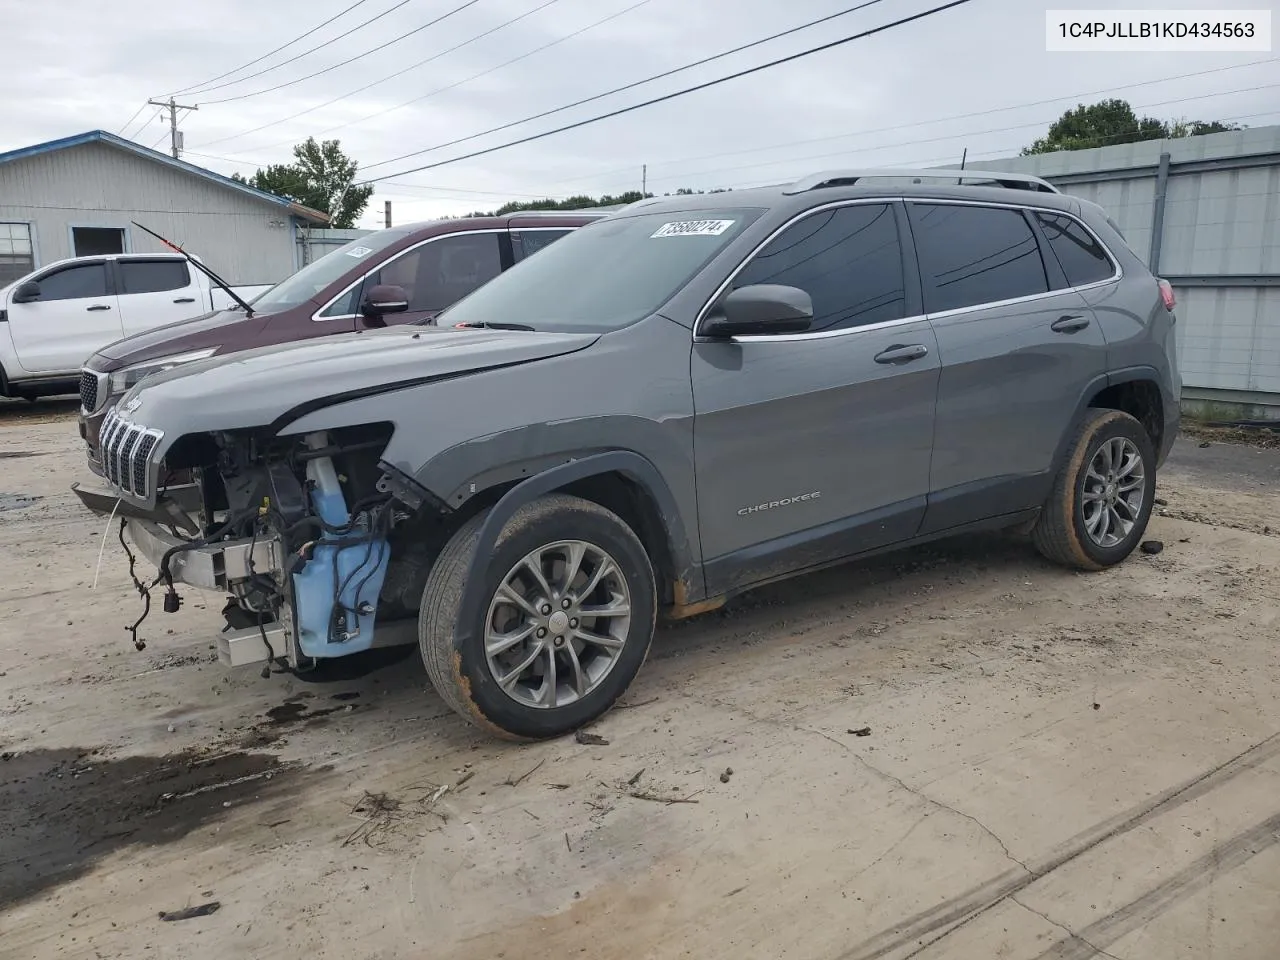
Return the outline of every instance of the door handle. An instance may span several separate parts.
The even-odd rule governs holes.
[[[100,311],[107,310],[111,309],[109,305],[97,304],[86,308],[87,311]]]
[[[1089,326],[1090,320],[1086,317],[1078,315],[1067,315],[1061,317],[1050,325],[1051,331],[1063,333],[1074,333],[1084,329]]]
[[[177,304],[186,303],[194,303],[195,299],[191,297],[184,297],[173,300],[173,303]]]
[[[877,363],[886,364],[904,364],[925,357],[929,352],[926,346],[919,344],[913,345],[894,345],[875,355],[874,359]]]

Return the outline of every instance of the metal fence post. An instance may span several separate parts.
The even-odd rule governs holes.
[[[1153,274],[1159,274],[1168,177],[1171,157],[1168,152],[1162,152],[1159,158],[1156,178],[1152,225],[1152,233],[1149,260],[1149,268]]]

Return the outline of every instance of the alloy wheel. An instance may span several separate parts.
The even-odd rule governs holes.
[[[1146,476],[1143,458],[1136,444],[1126,437],[1115,437],[1104,442],[1095,453],[1086,470],[1080,504],[1085,531],[1093,542],[1103,548],[1115,547],[1129,536],[1141,515],[1145,494]]]
[[[505,574],[491,600],[486,614],[484,640],[486,661],[492,678],[509,697],[526,706],[547,710],[562,707],[582,699],[597,687],[617,663],[630,629],[631,595],[625,578],[614,558],[601,548],[579,539],[555,542],[531,551]]]

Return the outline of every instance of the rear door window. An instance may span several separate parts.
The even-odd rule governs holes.
[[[1109,279],[1115,274],[1114,264],[1095,236],[1071,217],[1037,210],[1034,215],[1042,229],[1050,247],[1060,264],[1070,286],[1080,286]]]
[[[117,263],[121,275],[122,294],[139,294],[160,292],[183,289],[191,283],[187,264],[181,261],[171,260],[140,261],[134,260],[122,260]]]
[[[955,204],[910,203],[909,210],[922,277],[926,311],[932,313],[1020,298],[1047,292],[1050,287],[1036,237],[1022,210]]]

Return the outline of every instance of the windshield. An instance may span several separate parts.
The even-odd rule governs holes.
[[[313,298],[361,263],[371,263],[372,255],[403,239],[407,234],[400,230],[382,230],[352,241],[323,256],[252,300],[251,305],[255,313],[262,314],[275,313],[295,306]]]
[[[457,323],[517,323],[547,332],[603,332],[623,327],[653,313],[762,212],[757,209],[716,209],[697,211],[666,212],[610,218],[582,227],[503,273],[448,309],[439,321],[442,326]]]

